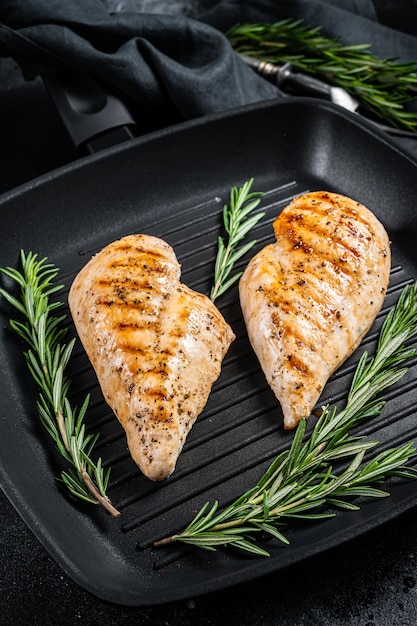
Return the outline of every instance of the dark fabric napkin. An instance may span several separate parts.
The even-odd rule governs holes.
[[[287,17],[301,19],[310,26],[321,26],[323,35],[340,38],[345,44],[370,43],[374,54],[383,58],[396,57],[406,60],[417,60],[417,37],[411,32],[400,31],[381,23],[381,2],[366,0],[212,0],[188,2],[187,9],[160,13],[146,11],[146,3],[134,0],[113,2],[104,0],[2,0],[0,4],[0,56],[13,57],[21,66],[24,76],[29,80],[52,69],[73,68],[87,72],[107,83],[120,94],[136,115],[154,120],[151,126],[162,126],[266,99],[281,96],[279,90],[247,68],[232,50],[224,33],[237,22],[274,21]],[[398,11],[403,8],[399,0]]]

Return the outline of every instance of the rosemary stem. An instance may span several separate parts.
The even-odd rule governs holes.
[[[56,418],[58,426],[62,441],[67,451],[70,452],[70,448],[68,440],[67,435],[65,424],[65,419],[63,413],[61,409],[57,409],[59,410],[56,413]]]
[[[230,528],[234,528],[240,526],[242,523],[242,519],[238,519],[230,520],[230,521],[217,524],[213,527],[213,532]]]
[[[269,516],[272,517],[280,517],[286,512],[290,510],[298,507],[306,503],[309,500],[305,497],[303,497],[288,504],[277,507],[269,511]]]
[[[114,517],[120,516],[120,512],[114,507],[110,500],[107,496],[103,496],[98,490],[95,485],[85,468],[82,468],[81,473],[82,478],[88,490],[91,494],[103,507],[106,510]]]
[[[175,542],[176,540],[176,535],[171,535],[171,536],[163,538],[154,542],[154,546],[157,547],[161,547]]]

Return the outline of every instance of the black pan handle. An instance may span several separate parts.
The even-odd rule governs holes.
[[[84,153],[92,153],[134,137],[135,123],[124,103],[113,93],[90,75],[76,70],[66,69],[55,72],[45,73],[42,77],[48,92],[55,106],[72,141],[79,152]]]

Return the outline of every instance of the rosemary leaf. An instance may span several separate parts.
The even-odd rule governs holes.
[[[53,312],[63,305],[59,302],[50,302],[49,297],[63,289],[62,285],[53,284],[58,271],[46,258],[39,260],[36,254],[21,251],[21,272],[13,268],[0,268],[0,272],[12,279],[20,288],[20,299],[1,288],[0,293],[23,317],[23,321],[10,320],[10,326],[30,347],[24,354],[29,371],[39,389],[39,396],[37,404],[38,414],[43,425],[55,443],[59,454],[73,466],[69,472],[62,471],[60,481],[67,487],[71,494],[91,503],[102,505],[108,512],[115,516],[119,515],[107,496],[106,492],[109,476],[109,470],[103,471],[101,458],[96,464],[89,458],[99,435],[86,434],[83,420],[89,400],[87,395],[80,409],[71,406],[68,396],[70,382],[64,374],[73,349],[75,338],[66,344],[62,343],[66,331],[60,325],[66,316],[54,316]]]
[[[241,273],[237,273],[229,278],[236,262],[253,247],[256,241],[252,241],[237,249],[238,243],[243,240],[250,230],[264,217],[264,213],[249,214],[256,209],[260,202],[262,194],[261,192],[250,192],[254,179],[249,179],[241,188],[233,187],[230,192],[229,206],[225,205],[222,212],[224,228],[228,236],[227,244],[222,237],[218,237],[218,247],[214,270],[214,281],[210,293],[210,297],[213,302],[239,280]]]

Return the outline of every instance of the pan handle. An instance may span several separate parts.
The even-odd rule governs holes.
[[[124,141],[134,137],[135,123],[127,108],[119,98],[90,75],[76,70],[66,69],[61,71],[45,73],[42,77],[47,90],[75,147],[81,154],[92,153]]]

